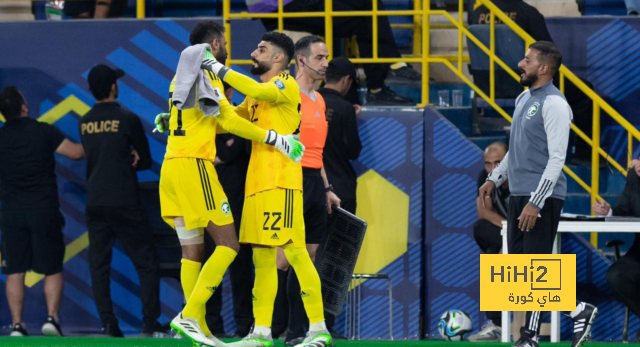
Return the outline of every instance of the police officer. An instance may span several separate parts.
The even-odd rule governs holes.
[[[151,230],[147,225],[146,215],[140,201],[136,171],[145,170],[151,168],[151,156],[145,132],[138,116],[122,108],[116,101],[118,94],[117,79],[124,76],[124,72],[118,69],[114,70],[105,65],[97,65],[90,70],[88,77],[89,87],[97,102],[93,108],[83,117],[79,125],[79,130],[87,158],[87,192],[86,215],[90,243],[89,258],[94,298],[102,324],[103,334],[115,337],[123,337],[114,313],[110,293],[110,268],[112,251],[115,241],[119,239],[125,251],[132,261],[140,278],[140,295],[142,303],[143,325],[142,336],[151,336],[161,332],[160,326],[157,320],[160,315],[158,260]]]

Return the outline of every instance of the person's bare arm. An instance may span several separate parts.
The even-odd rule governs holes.
[[[492,202],[490,198],[486,197],[485,206],[483,206],[480,195],[477,199],[477,208],[478,218],[481,219],[487,220],[498,227],[502,227],[502,221],[505,219],[493,210]]]
[[[56,148],[56,153],[64,156],[71,159],[75,160],[79,160],[83,158],[85,153],[82,145],[77,143],[72,142],[68,139],[64,139],[60,145]]]

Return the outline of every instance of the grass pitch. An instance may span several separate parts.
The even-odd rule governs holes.
[[[64,337],[60,338],[50,337],[0,337],[0,346],[3,347],[192,347],[191,343],[187,340],[165,339],[151,339],[129,338],[122,339],[87,337]],[[511,347],[512,343],[480,343],[462,342],[430,341],[349,341],[337,340],[333,343],[335,347],[445,347]],[[570,347],[570,342],[563,342],[554,344],[547,342],[542,342],[539,347]],[[603,347],[619,347],[640,346],[640,344],[602,343],[597,343]],[[280,347],[284,346],[284,341],[280,340],[276,340],[274,346]],[[238,340],[223,340],[226,342],[233,342]],[[586,344],[587,347],[595,344]]]

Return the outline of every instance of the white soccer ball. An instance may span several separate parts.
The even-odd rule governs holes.
[[[445,340],[452,341],[461,341],[466,339],[473,330],[473,322],[469,315],[463,311],[455,309],[452,309],[447,311],[441,316],[438,328],[440,334]]]

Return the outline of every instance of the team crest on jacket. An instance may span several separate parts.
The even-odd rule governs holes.
[[[279,80],[277,80],[273,83],[275,83],[277,87],[281,90],[284,90],[285,88],[285,86],[283,82]]]
[[[527,111],[527,119],[529,119],[535,115],[536,115],[539,109],[540,105],[538,102],[535,102]]]

